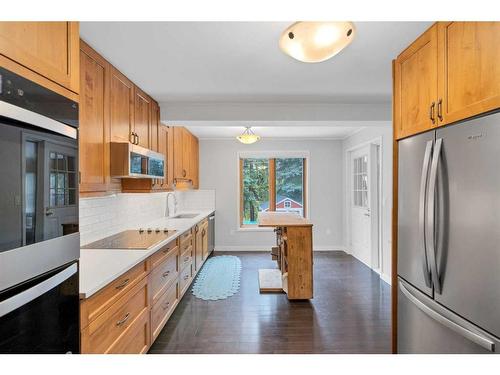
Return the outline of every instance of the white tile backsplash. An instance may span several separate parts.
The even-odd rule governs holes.
[[[166,193],[122,193],[102,197],[86,198],[81,198],[79,212],[81,244],[84,245],[127,229],[133,229],[138,228],[165,215],[166,201]],[[194,190],[190,191],[174,191],[178,201],[178,211],[215,210],[215,190]]]

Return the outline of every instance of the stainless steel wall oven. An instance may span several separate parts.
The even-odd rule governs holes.
[[[37,84],[0,67],[0,353],[62,353],[79,351],[78,274],[79,243],[78,222],[78,104]]]

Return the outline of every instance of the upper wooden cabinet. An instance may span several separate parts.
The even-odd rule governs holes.
[[[129,142],[131,139],[131,132],[133,131],[134,123],[134,84],[115,68],[111,66],[110,79],[110,110],[111,142]]]
[[[440,124],[446,124],[492,110],[500,107],[500,22],[438,22],[439,69],[439,101],[441,101]]]
[[[121,190],[119,181],[111,179],[109,170],[110,156],[110,94],[110,84],[111,68],[110,64],[85,43],[81,40],[80,49],[80,77],[81,81],[80,88],[79,121],[79,151],[82,156],[79,161],[80,179],[80,193],[84,195],[91,193]]]
[[[486,112],[500,108],[500,48],[500,22],[437,22],[397,57],[394,63],[394,134],[396,139],[402,138]]]
[[[424,131],[431,128],[437,124],[436,117],[437,85],[437,63],[438,59],[437,38],[437,25],[434,25],[422,35],[396,59],[394,66],[394,129],[396,138],[401,138]]]
[[[155,150],[153,151],[158,151],[159,144],[158,143],[158,130],[160,123],[160,108],[157,102],[153,100],[151,103],[151,115],[150,138],[150,149]]]
[[[135,87],[134,96],[134,131],[137,137],[137,144],[141,146],[146,148],[150,148],[151,126],[151,110],[152,100],[150,97],[137,87]]]
[[[78,94],[80,81],[79,72],[79,22],[0,22],[0,54],[18,64],[18,67],[3,61],[1,65],[9,65],[5,67],[40,84],[69,97],[74,98],[71,94],[55,89],[53,85],[41,79],[26,75],[22,68],[27,68],[38,75],[71,91]]]
[[[174,183],[185,182],[190,182],[193,188],[198,188],[199,160],[199,150],[198,139],[185,128],[183,127],[173,127],[174,139]]]

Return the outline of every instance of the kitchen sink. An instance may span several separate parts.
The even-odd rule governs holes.
[[[190,219],[194,218],[200,214],[196,213],[186,214],[188,213],[184,214],[179,214],[172,217],[174,219]]]

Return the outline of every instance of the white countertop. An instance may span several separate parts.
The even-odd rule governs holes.
[[[198,210],[190,212],[178,212],[175,214],[199,213],[199,215],[191,219],[183,219],[161,218],[144,224],[143,228],[166,228],[177,231],[174,235],[158,243],[154,246],[147,250],[113,249],[81,249],[80,256],[79,288],[80,292],[80,298],[88,298],[121,275],[157,251],[165,245],[175,239],[215,211],[213,210]],[[124,228],[124,230],[129,229],[139,229],[137,228]]]

